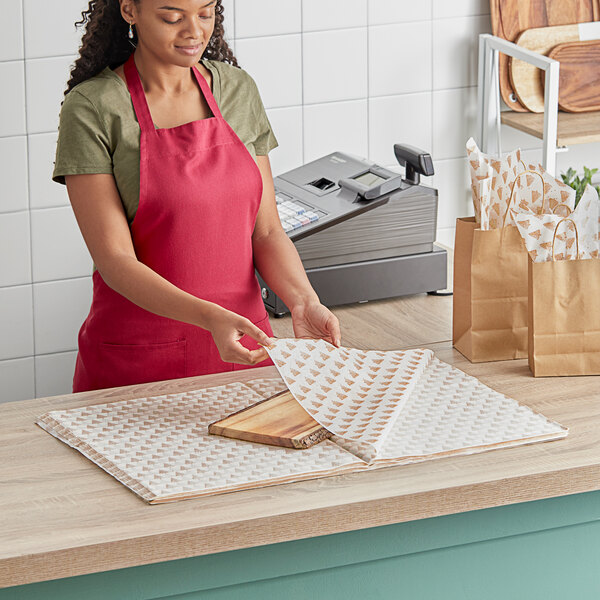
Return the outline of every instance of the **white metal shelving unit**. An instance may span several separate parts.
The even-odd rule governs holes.
[[[501,154],[501,123],[505,124],[543,140],[543,167],[555,176],[557,149],[566,148],[571,145],[586,143],[600,142],[600,111],[593,112],[571,113],[558,110],[559,73],[559,62],[537,53],[522,48],[513,43],[489,34],[480,34],[479,41],[478,101],[478,144],[483,151],[489,152],[495,143],[498,153]],[[498,57],[501,52],[534,65],[545,72],[545,109],[543,113],[501,111],[498,65]]]
[[[502,115],[500,105],[500,95],[498,57],[500,52],[529,63],[545,71],[545,109],[543,115],[543,166],[550,174],[555,175],[558,119],[559,62],[537,53],[520,47],[513,43],[490,34],[480,34],[479,39],[478,87],[478,143],[484,152],[489,152],[492,146],[490,133],[495,132],[497,153],[501,155],[501,131]],[[515,113],[521,115],[528,115],[528,113]]]

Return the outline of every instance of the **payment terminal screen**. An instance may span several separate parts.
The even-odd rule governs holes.
[[[356,181],[370,188],[371,187],[379,184],[387,180],[385,178],[381,177],[369,171],[363,174],[353,178]]]

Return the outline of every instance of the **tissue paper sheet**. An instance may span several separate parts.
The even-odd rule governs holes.
[[[485,385],[475,378],[437,359],[429,349],[378,352],[336,347],[322,340],[276,339],[267,351],[291,392],[309,414],[335,436],[329,439],[369,463],[397,464],[454,453],[471,453],[487,448],[560,438],[567,435],[567,429]],[[342,387],[347,381],[349,372],[357,370],[361,376],[349,390]],[[314,369],[314,361],[319,361],[319,370]],[[394,369],[402,369],[401,373],[394,374]],[[365,389],[365,396],[356,392]]]
[[[379,465],[405,464],[451,455],[470,454],[493,448],[506,447],[560,438],[567,436],[567,430],[553,421],[510,398],[493,390],[476,379],[454,368],[434,357],[406,402],[400,418],[396,420],[373,463]],[[361,446],[333,436],[331,440],[355,454],[361,450]]]
[[[569,430],[434,357],[432,351],[377,352],[335,347],[320,340],[279,339],[268,350],[286,383],[279,379],[260,379],[186,392],[113,402],[74,409],[50,411],[35,422],[54,436],[73,447],[148,502],[159,503],[364,470],[565,437]],[[335,436],[307,449],[299,450],[244,441],[208,434],[208,424],[285,389],[287,385],[303,407],[316,419],[328,423]]]
[[[304,450],[299,450],[237,440],[208,434],[208,424],[285,389],[280,379],[251,382],[255,385],[235,383],[183,393],[133,399],[66,410],[51,411],[35,421],[46,431],[80,452],[148,502],[157,503],[342,473],[365,465],[360,459],[328,440]]]
[[[599,230],[600,222],[600,201],[594,187],[588,184],[576,208],[571,212],[570,206],[566,205],[568,209],[564,214],[536,214],[519,206],[511,210],[515,222],[533,262],[545,262],[555,260],[568,260],[598,258],[600,254]]]
[[[518,174],[526,168],[521,159],[521,150],[517,149],[504,157],[497,159],[482,152],[477,146],[473,138],[469,138],[466,145],[471,182],[471,186],[476,222],[481,224],[483,215],[484,225],[482,229],[493,229],[503,227],[508,202],[510,198],[513,184]]]
[[[521,159],[520,148],[499,159],[481,152],[472,137],[466,143],[471,181],[471,187],[476,221],[482,230],[497,229],[514,223],[514,212],[508,212],[512,207],[537,214],[553,212],[560,204],[570,211],[574,208],[575,190],[550,174],[539,164],[525,165]]]
[[[362,450],[358,453],[365,461],[371,461],[377,454],[416,383],[433,356],[433,351],[422,349],[390,352],[376,351],[362,351],[351,348],[337,348],[323,340],[301,339],[277,339],[267,350],[290,391],[306,411],[327,430],[342,438],[360,443]]]

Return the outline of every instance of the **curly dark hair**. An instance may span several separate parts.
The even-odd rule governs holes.
[[[128,38],[128,25],[121,15],[119,0],[90,0],[87,10],[82,12],[82,20],[74,23],[78,27],[86,25],[79,50],[79,56],[70,72],[70,77],[64,95],[66,96],[73,87],[97,74],[107,67],[114,68],[126,62],[134,48]],[[224,22],[222,0],[217,0],[215,7],[215,20],[214,31],[202,57],[232,64],[234,67],[239,67],[237,60],[224,38],[223,20]],[[135,36],[131,42],[137,44],[137,34],[134,27]],[[133,0],[137,4],[141,0]]]

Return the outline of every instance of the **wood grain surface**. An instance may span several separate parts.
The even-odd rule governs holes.
[[[509,62],[509,68],[511,84],[521,104],[532,112],[544,112],[544,82],[542,77],[543,71],[524,61],[512,58]],[[566,26],[544,27],[526,30],[517,37],[516,42],[519,46],[546,56],[553,47],[564,42],[579,41],[579,30],[577,25],[568,25]]]
[[[334,533],[600,489],[600,379],[592,377],[533,379],[525,360],[472,364],[451,348],[450,342],[432,343],[432,338],[450,338],[451,298],[419,296],[334,310],[342,323],[344,344],[357,340],[362,349],[401,349],[411,346],[431,347],[437,357],[481,379],[485,383],[570,428],[567,439],[465,456],[443,458],[422,463],[392,467],[160,505],[148,505],[90,461],[33,424],[36,417],[52,409],[71,408],[115,400],[191,390],[236,381],[278,376],[275,367],[255,369],[2,404],[0,413],[0,587],[72,576]],[[273,324],[289,326],[289,321],[273,319]],[[343,327],[350,323],[360,326],[356,332]]]
[[[333,435],[311,417],[289,391],[284,391],[234,413],[219,421],[209,424],[208,429],[209,434],[217,435],[254,442],[298,449],[308,448],[330,437]]]
[[[493,35],[514,42],[520,33],[528,29],[548,26],[565,25],[583,22],[595,21],[600,19],[600,0],[490,0],[490,7],[492,30]],[[522,112],[528,111],[519,101],[511,85],[509,69],[509,57],[501,53],[499,57],[499,71],[501,96],[508,107],[515,111]]]
[[[600,141],[600,111],[585,113],[569,113],[558,110],[558,119],[557,146],[566,146]],[[511,111],[503,111],[501,115],[501,122],[543,140],[543,127],[544,113],[519,113]]]
[[[600,110],[600,40],[585,41],[565,43],[555,46],[549,53],[549,57],[560,61],[559,92],[559,107],[563,110],[571,112],[587,112]]]

